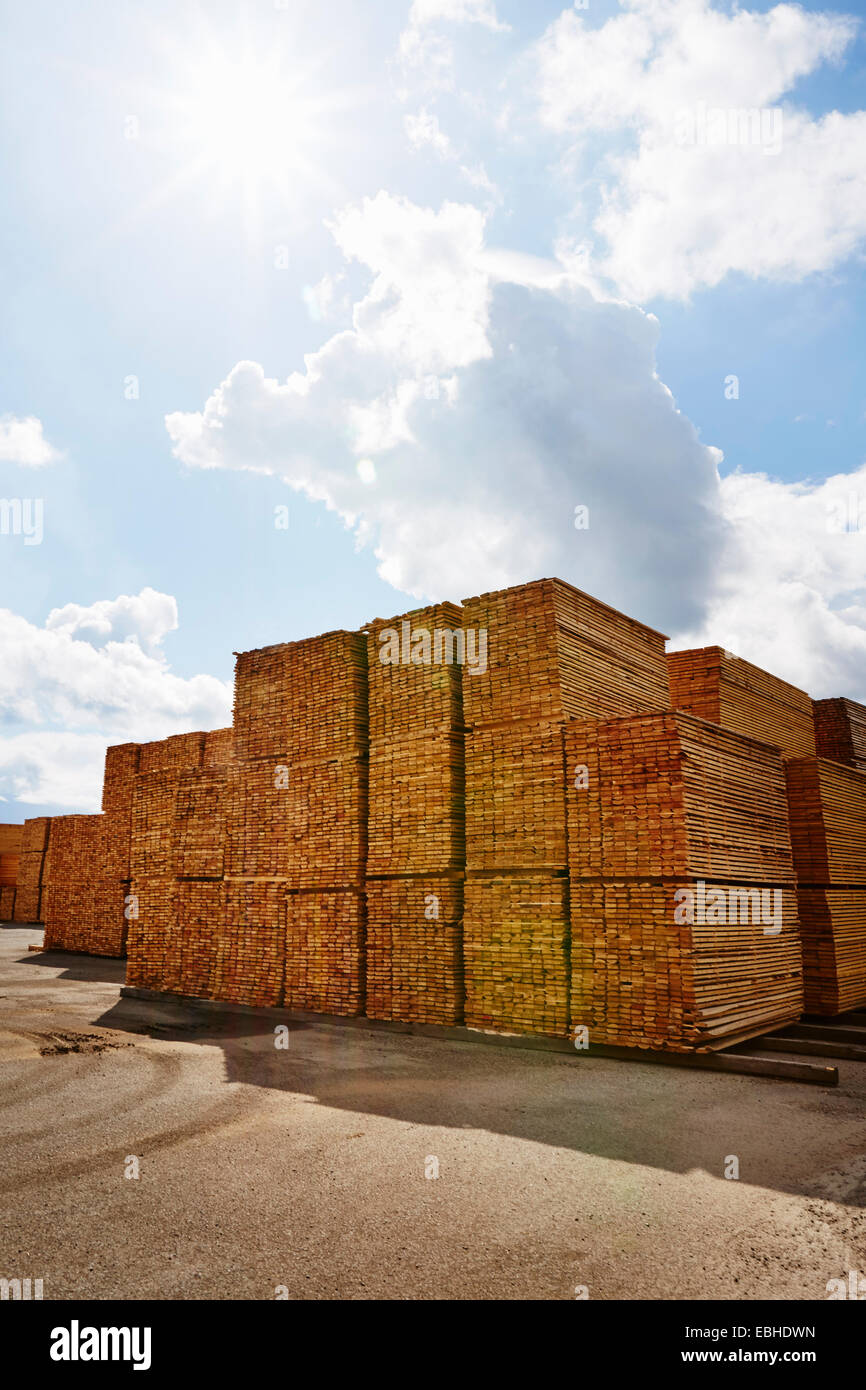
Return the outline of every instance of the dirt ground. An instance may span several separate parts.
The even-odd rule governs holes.
[[[0,1277],[43,1278],[44,1298],[305,1299],[575,1299],[583,1289],[590,1299],[827,1299],[827,1281],[866,1269],[866,1064],[840,1061],[837,1088],[395,1034],[322,1022],[291,1024],[287,1048],[276,1048],[273,1022],[232,1015],[215,1024],[181,1007],[120,999],[124,962],[27,951],[40,929],[2,927],[0,936]],[[740,1177],[725,1178],[734,1155]]]

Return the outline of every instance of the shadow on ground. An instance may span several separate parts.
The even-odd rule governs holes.
[[[737,1154],[752,1182],[775,1190],[866,1207],[866,1163],[864,1159],[863,1096],[866,1066],[849,1064],[850,1085],[834,1091],[812,1085],[517,1048],[375,1030],[353,1023],[288,1020],[289,1046],[275,1047],[275,1019],[210,1011],[178,1001],[146,1001],[124,998],[93,1022],[99,1026],[170,1040],[219,1046],[224,1054],[226,1081],[312,1097],[320,1104],[363,1116],[366,1112],[408,1125],[489,1131],[590,1155],[682,1173],[701,1169],[723,1180],[726,1155]]]

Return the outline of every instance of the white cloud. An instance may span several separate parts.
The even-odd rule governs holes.
[[[20,418],[10,414],[0,415],[0,461],[36,468],[52,463],[61,457],[61,453],[45,440],[42,423],[38,418],[31,416]]]
[[[109,641],[137,641],[145,651],[154,652],[166,634],[178,628],[177,606],[174,598],[146,587],[137,595],[121,595],[111,600],[100,600],[88,606],[70,603],[49,613],[46,623],[47,630],[85,639],[94,646],[103,645]]]
[[[453,86],[454,51],[452,43],[442,32],[442,25],[478,24],[491,31],[504,32],[509,30],[509,26],[498,19],[493,0],[414,0],[405,30],[400,35],[398,50],[401,61],[407,69],[413,69],[432,90],[446,90]]]
[[[864,695],[862,671],[866,640],[866,469],[819,484],[784,484],[758,474],[717,475],[721,452],[703,445],[655,371],[656,319],[631,305],[599,298],[562,264],[486,248],[479,211],[447,204],[437,213],[382,193],[338,218],[333,229],[345,253],[369,267],[371,288],[355,308],[353,329],[337,334],[284,384],[268,378],[258,363],[239,363],[198,413],[175,413],[166,419],[177,458],[187,465],[271,472],[339,513],[360,544],[373,547],[382,578],[417,598],[461,597],[542,574],[556,574],[673,634],[678,646],[720,642],[818,693]],[[862,535],[834,532],[825,504],[854,490],[863,497]],[[589,530],[574,528],[575,507],[589,507]]]
[[[177,626],[175,599],[146,588],[138,596],[121,596],[85,607],[73,603],[53,611],[43,628],[8,610],[0,610],[0,719],[5,735],[0,741],[0,796],[33,804],[59,804],[78,810],[98,810],[104,752],[108,743],[151,740],[177,732],[220,727],[231,721],[231,685],[204,674],[184,679],[173,674],[158,649],[164,634]]]
[[[599,301],[566,274],[537,259],[491,254],[484,246],[482,213],[448,203],[437,213],[382,193],[338,218],[333,231],[345,254],[367,265],[371,288],[355,308],[353,329],[336,335],[283,385],[266,377],[259,364],[239,363],[198,413],[175,413],[166,419],[177,457],[186,465],[271,471],[340,513],[361,544],[374,547],[382,577],[412,596],[459,596],[535,574],[558,572],[651,621],[664,613],[692,622],[701,610],[723,524],[717,513],[716,453],[703,446],[654,371],[657,322],[634,307]],[[356,465],[369,457],[375,462],[376,487],[363,484]],[[590,531],[574,529],[574,508],[590,507]],[[671,569],[683,578],[669,602]]]
[[[856,32],[856,21],[847,16],[814,13],[783,3],[766,12],[714,10],[706,0],[626,0],[623,13],[594,28],[576,11],[565,11],[549,28],[537,48],[539,101],[544,122],[580,146],[590,134],[612,137],[602,207],[594,226],[604,248],[597,252],[597,267],[631,298],[686,297],[699,287],[716,285],[730,271],[788,280],[833,267],[857,250],[866,235],[866,188],[862,174],[866,152],[866,113],[830,113],[817,121],[785,99],[798,81],[827,62],[839,63]],[[684,143],[725,126],[740,132],[739,112],[764,112],[764,131],[757,142]]]
[[[762,474],[732,473],[721,481],[720,507],[729,523],[720,565],[720,582],[700,626],[677,635],[676,648],[713,644],[723,646],[806,689],[817,699],[842,694],[866,700],[866,463],[856,471],[817,482],[785,483]]]
[[[451,141],[440,128],[438,117],[423,108],[416,115],[408,114],[404,117],[404,126],[411,145],[417,150],[425,146],[431,147],[444,158],[452,153]]]

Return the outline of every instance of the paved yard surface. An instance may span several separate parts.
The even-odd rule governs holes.
[[[295,1299],[572,1299],[579,1285],[594,1299],[825,1299],[827,1280],[866,1267],[866,1064],[839,1062],[839,1089],[397,1035],[327,1024],[293,1025],[287,1050],[275,1049],[273,1023],[232,1016],[216,1026],[185,1010],[119,999],[124,963],[71,955],[27,953],[39,929],[3,927],[0,938],[0,1277],[43,1277],[45,1298],[272,1298],[280,1285]],[[739,1159],[739,1180],[723,1177],[729,1154]]]

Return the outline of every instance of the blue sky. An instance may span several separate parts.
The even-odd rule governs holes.
[[[407,0],[391,3],[36,4],[2,8],[0,168],[6,201],[0,260],[5,327],[0,392],[0,495],[43,502],[42,544],[0,533],[5,678],[0,676],[2,819],[95,806],[105,743],[227,723],[234,651],[392,614],[420,602],[555,573],[667,631],[678,645],[720,641],[820,695],[866,696],[866,410],[862,339],[866,219],[863,27],[854,9],[643,0],[581,7],[502,0]],[[682,149],[670,121],[698,108],[781,110],[781,148]],[[591,531],[580,535],[570,521],[575,504],[590,505]]]

